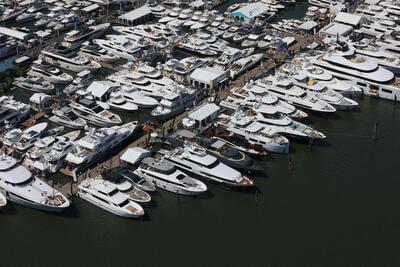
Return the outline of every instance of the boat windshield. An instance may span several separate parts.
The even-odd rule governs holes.
[[[119,204],[118,206],[120,207],[124,207],[128,205],[129,204],[129,200],[127,198],[126,200]]]
[[[110,196],[113,196],[119,192],[118,189],[115,189],[113,190],[107,194]]]

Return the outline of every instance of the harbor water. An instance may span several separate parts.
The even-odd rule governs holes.
[[[245,192],[230,190],[208,183],[209,193],[200,197],[183,197],[160,190],[153,195],[153,204],[145,208],[147,214],[143,220],[120,219],[74,196],[71,208],[61,215],[49,214],[10,203],[4,210],[0,210],[0,266],[242,266],[400,266],[398,248],[400,217],[398,210],[400,181],[397,156],[400,149],[400,104],[367,97],[359,98],[360,107],[350,112],[338,112],[328,117],[311,115],[307,123],[327,135],[327,141],[313,146],[291,142],[291,152],[286,155],[271,154],[257,161],[266,171],[253,177],[259,192]],[[281,18],[297,18],[303,16],[307,7],[306,3],[301,2],[282,13]],[[125,114],[123,119],[145,121],[148,117],[148,113],[138,112],[129,116]],[[26,101],[31,94],[17,89],[14,93],[16,99]],[[230,1],[219,8],[226,8],[236,1]]]
[[[312,124],[328,135],[328,142],[310,147],[304,144],[294,144],[290,155],[271,155],[258,162],[266,169],[266,174],[254,177],[260,190],[259,194],[231,191],[209,184],[209,193],[205,196],[197,198],[177,196],[161,190],[154,195],[154,205],[146,208],[147,216],[144,220],[121,219],[74,197],[72,209],[62,216],[49,214],[12,204],[0,213],[2,266],[41,266],[51,263],[64,266],[116,266],[130,261],[132,265],[157,266],[376,266],[397,265],[400,261],[396,243],[400,236],[398,205],[400,198],[398,191],[400,184],[397,155],[400,147],[400,106],[386,101],[364,97],[360,102],[360,108],[352,112],[341,112],[328,118],[311,116]],[[376,140],[372,139],[374,124],[378,123]],[[291,171],[289,171],[289,157],[291,161]]]

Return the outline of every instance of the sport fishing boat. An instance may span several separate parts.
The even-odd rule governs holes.
[[[47,121],[42,123],[36,124],[24,130],[18,139],[13,145],[12,149],[15,149],[15,154],[17,158],[18,159],[22,159],[25,154],[26,151],[33,146],[37,139],[42,136],[45,132],[45,128],[46,129],[48,125]],[[15,138],[17,138],[16,135]]]
[[[40,167],[38,169],[38,167],[34,165],[35,168],[52,174],[58,172],[64,164],[64,160],[68,153],[74,148],[75,144],[75,140],[58,140],[52,147],[50,151],[46,152],[43,156],[43,161]]]
[[[9,201],[32,208],[50,212],[60,212],[69,207],[70,203],[66,197],[43,181],[36,177],[32,176],[31,172],[24,167],[18,164],[14,158],[0,154],[0,194],[4,195]]]

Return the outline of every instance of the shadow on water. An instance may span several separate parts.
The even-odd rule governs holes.
[[[70,207],[65,210],[61,213],[56,215],[65,217],[66,218],[77,218],[81,217],[81,213],[80,212],[73,203],[72,203]]]

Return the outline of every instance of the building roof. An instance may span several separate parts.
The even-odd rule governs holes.
[[[340,23],[337,23],[333,22],[325,27],[319,32],[327,34],[334,36],[338,35],[341,36],[345,36],[349,34],[353,29],[353,27],[352,26]]]
[[[257,2],[255,3],[251,3],[233,12],[232,11],[232,16],[238,17],[242,18],[246,20],[249,20],[258,16],[268,11],[269,9],[268,5],[265,4],[261,2]]]
[[[94,11],[98,9],[99,8],[101,7],[97,4],[93,4],[91,5],[90,5],[82,9],[83,12],[89,13]]]
[[[126,163],[135,164],[139,162],[142,159],[151,155],[151,153],[150,151],[143,148],[137,147],[132,147],[134,148],[129,148],[121,155],[120,160],[126,162]]]
[[[5,27],[1,27],[0,25],[0,34],[6,35],[13,38],[25,41],[26,40],[30,38],[31,34],[29,33],[23,32],[18,30],[12,29]]]
[[[188,115],[189,118],[197,121],[201,121],[205,119],[215,113],[219,111],[219,107],[215,104],[213,103],[209,103],[203,106],[202,106]]]
[[[306,31],[309,31],[313,29],[318,26],[318,23],[314,21],[310,20],[308,21],[306,21],[302,24],[298,26],[298,28]]]
[[[51,96],[43,93],[35,93],[30,97],[29,101],[32,103],[41,104],[41,103],[50,99],[51,99]]]
[[[338,13],[334,20],[336,22],[342,23],[353,26],[357,26],[360,25],[362,18],[361,16],[344,12],[339,12],[341,13]]]
[[[190,76],[190,78],[194,80],[202,83],[209,84],[210,82],[215,80],[223,76],[225,76],[226,72],[216,68],[206,67],[204,68],[198,68],[195,70],[193,72]]]
[[[128,21],[133,21],[148,15],[152,14],[152,12],[150,8],[148,6],[144,5],[145,6],[140,7],[129,12],[120,16],[119,15],[119,19],[130,20]]]

